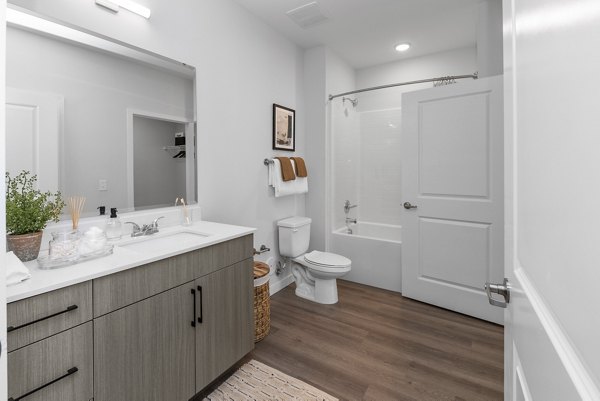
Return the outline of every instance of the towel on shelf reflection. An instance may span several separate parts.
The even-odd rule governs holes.
[[[6,253],[6,284],[9,285],[17,284],[31,277],[30,271],[16,255],[11,251]]]
[[[308,191],[307,177],[298,177],[294,180],[288,181],[283,181],[281,170],[281,165],[279,159],[274,159],[272,164],[271,162],[268,167],[269,171],[269,185],[273,187],[275,191],[275,197],[279,197],[298,194],[307,193]],[[294,163],[291,164],[295,167]]]

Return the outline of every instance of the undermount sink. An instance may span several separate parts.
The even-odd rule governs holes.
[[[156,235],[135,238],[128,242],[117,246],[130,250],[145,253],[160,253],[167,252],[174,249],[180,249],[188,246],[197,244],[198,240],[209,236],[208,235],[196,232],[184,231],[161,235]]]

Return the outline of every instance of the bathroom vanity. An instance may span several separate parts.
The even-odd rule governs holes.
[[[122,239],[111,256],[60,269],[45,271],[32,268],[32,279],[8,288],[8,400],[80,401],[84,400],[107,401],[184,401],[189,400],[253,349],[253,229],[206,222],[198,222],[190,227],[167,228],[154,236]]]

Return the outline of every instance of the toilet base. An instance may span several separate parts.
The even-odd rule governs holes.
[[[338,302],[338,298],[337,283],[335,278],[317,278],[310,274],[307,268],[296,263],[293,263],[292,272],[295,279],[296,287],[295,294],[300,297],[321,304],[334,304]]]

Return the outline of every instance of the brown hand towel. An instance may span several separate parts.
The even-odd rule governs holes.
[[[305,162],[302,157],[292,157],[291,159],[293,160],[296,166],[296,173],[298,177],[307,177],[307,170]]]
[[[276,157],[274,158],[279,160],[281,165],[282,177],[283,181],[288,181],[295,180],[296,177],[291,162],[290,158],[286,157]]]

